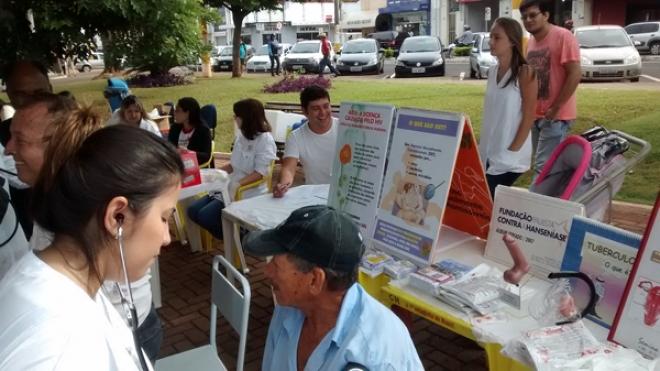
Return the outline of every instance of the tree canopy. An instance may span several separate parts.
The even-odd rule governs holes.
[[[200,39],[200,22],[213,19],[213,12],[206,8],[201,0],[4,0],[0,6],[0,29],[6,40],[4,47],[0,49],[0,64],[24,57],[41,61],[48,65],[54,64],[58,58],[70,57],[84,59],[96,46],[95,37],[100,36],[105,43],[103,48],[112,51],[106,59],[107,63],[114,64],[125,55],[134,68],[158,73],[196,57],[204,47]],[[29,9],[34,21],[32,26],[27,16]]]

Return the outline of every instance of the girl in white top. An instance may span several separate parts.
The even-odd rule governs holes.
[[[486,176],[492,197],[498,184],[510,186],[516,179],[530,168],[532,149],[531,139],[529,135],[534,120],[537,92],[537,81],[535,71],[527,63],[523,55],[522,42],[522,29],[519,23],[511,18],[503,17],[495,20],[490,33],[490,42],[491,54],[497,58],[498,63],[489,69],[479,147],[482,162],[486,170]]]
[[[123,124],[140,128],[155,134],[161,137],[162,135],[156,123],[149,119],[149,117],[142,104],[135,95],[129,95],[123,99],[120,108],[116,110],[106,124],[108,126],[119,124]]]
[[[271,162],[276,159],[276,145],[271,133],[271,128],[265,117],[264,107],[260,101],[250,98],[236,102],[233,106],[234,117],[236,124],[240,130],[234,141],[230,163],[221,168],[230,174],[229,194],[233,197],[239,187],[258,181],[267,176],[270,171]],[[219,194],[212,193],[198,200],[189,206],[187,212],[190,219],[209,231],[218,239],[222,239],[222,230],[220,221],[221,211],[224,207],[224,203]],[[267,184],[263,183],[257,187],[247,190],[242,194],[243,198],[253,197],[268,192]]]
[[[53,136],[66,139],[49,142],[45,158],[49,159],[49,166],[43,166],[34,189],[32,211],[36,222],[54,236],[52,243],[42,251],[27,253],[8,273],[0,284],[0,370],[153,370],[150,362],[136,345],[137,341],[127,325],[105,295],[102,283],[108,281],[127,283],[143,276],[159,253],[161,246],[169,243],[168,219],[174,211],[183,174],[183,166],[176,150],[163,140],[142,130],[124,125],[108,127],[96,131],[83,140],[84,124],[101,119],[90,110],[85,108],[71,114],[80,117],[80,126],[66,125],[67,134],[57,127]],[[134,334],[138,325],[131,323]]]

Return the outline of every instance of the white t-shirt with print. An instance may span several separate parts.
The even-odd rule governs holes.
[[[131,332],[110,302],[100,289],[94,300],[71,280],[49,266],[32,253],[27,253],[14,267],[0,283],[0,364],[0,371],[19,370],[97,370],[110,371],[139,370],[139,363]]]
[[[325,134],[315,134],[309,127],[307,123],[293,131],[286,140],[284,158],[291,157],[296,158],[301,162],[305,176],[305,184],[330,184],[331,173],[335,151],[338,124],[332,119],[332,127]]]

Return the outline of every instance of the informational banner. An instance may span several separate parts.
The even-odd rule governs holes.
[[[441,248],[437,243],[455,164],[464,126],[464,117],[459,114],[402,108],[397,113],[383,186],[381,201],[378,208],[375,227],[372,236],[376,245],[421,263],[433,263],[437,258],[437,253]]]
[[[466,118],[461,142],[455,166],[450,190],[443,220],[443,224],[483,239],[487,239],[492,211],[492,200],[479,154],[477,144],[470,121]]]
[[[637,254],[641,241],[640,235],[591,219],[580,217],[574,217],[569,234],[566,250],[561,269],[563,271],[579,271],[588,275],[595,285],[597,297],[594,313],[587,314],[587,318],[600,325],[609,329],[612,324]],[[585,307],[589,298],[589,290],[585,284],[575,284],[573,295],[579,307]]]
[[[660,218],[659,214],[660,202],[660,193],[656,200],[654,208],[639,251],[613,324],[608,339],[630,348],[635,349],[647,358],[652,359],[660,357]]]
[[[380,194],[386,157],[395,108],[390,105],[369,104],[365,103],[342,102],[340,110],[335,159],[334,159],[328,204],[350,215],[359,227],[364,236],[369,236],[374,223],[378,200]]]
[[[506,265],[513,266],[513,260],[503,240],[505,233],[516,239],[524,254],[531,268],[530,272],[541,278],[546,278],[549,272],[560,272],[572,219],[574,215],[584,216],[584,206],[578,203],[529,192],[523,189],[499,185],[496,189],[492,217],[485,252],[485,256]]]

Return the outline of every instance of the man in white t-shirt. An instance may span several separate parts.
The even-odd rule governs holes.
[[[300,98],[302,111],[309,121],[291,132],[286,141],[279,183],[274,187],[273,192],[274,197],[281,197],[287,192],[293,181],[298,161],[302,164],[306,184],[328,184],[330,180],[336,142],[337,128],[332,119],[331,112],[330,98],[326,89],[315,85],[305,88],[301,93]]]

